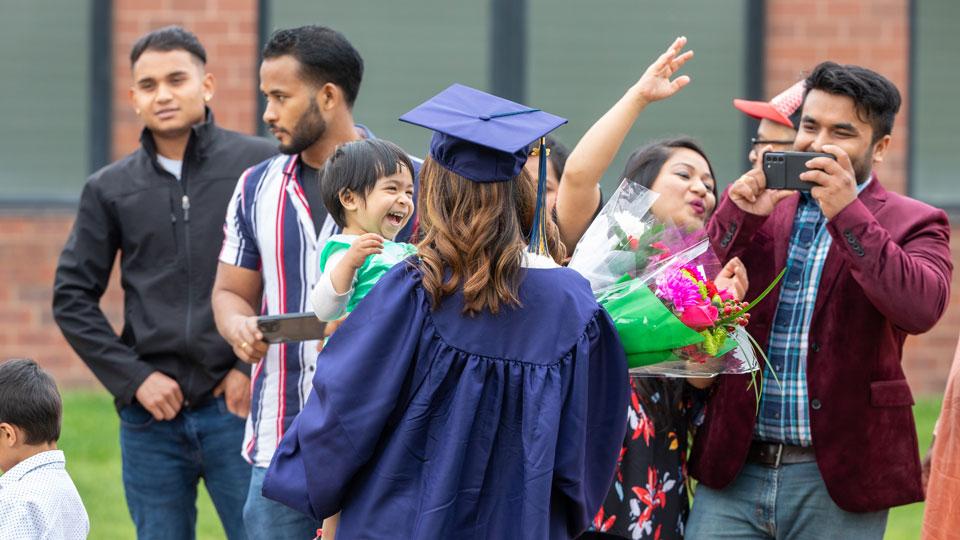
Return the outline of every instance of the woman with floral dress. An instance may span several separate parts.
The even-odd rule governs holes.
[[[632,379],[627,431],[612,485],[588,532],[579,538],[602,538],[661,539],[682,538],[689,507],[686,466],[688,436],[702,410],[703,396],[710,381],[647,377]],[[559,189],[556,215],[561,237],[571,250],[593,218],[583,202],[599,195],[597,187],[639,114],[648,104],[673,95],[690,81],[686,76],[670,79],[691,56],[693,52],[680,53],[687,41],[681,37],[649,67],[641,78],[583,137],[568,157]],[[652,209],[655,216],[691,230],[703,229],[717,202],[717,190],[712,168],[702,149],[691,139],[683,137],[651,144],[636,150],[630,157],[622,176],[660,194]],[[747,289],[746,271],[738,259],[732,259],[714,281],[740,298]]]

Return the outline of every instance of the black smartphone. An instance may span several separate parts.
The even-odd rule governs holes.
[[[806,162],[817,157],[825,157],[837,159],[831,154],[816,152],[800,152],[786,151],[784,152],[766,152],[763,157],[763,167],[767,189],[781,189],[808,192],[817,184],[799,179],[800,174],[807,171]]]
[[[257,325],[267,343],[277,343],[306,341],[322,339],[326,323],[319,320],[313,312],[293,313],[258,317]]]

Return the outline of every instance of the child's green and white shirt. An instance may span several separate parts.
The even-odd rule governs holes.
[[[319,256],[319,263],[321,275],[310,296],[311,303],[318,318],[324,321],[336,320],[351,312],[373,287],[380,278],[391,268],[416,253],[416,247],[412,244],[389,241],[384,241],[382,253],[368,256],[362,266],[357,270],[351,289],[342,294],[337,294],[330,279],[330,273],[343,258],[358,235],[336,234],[327,240]]]

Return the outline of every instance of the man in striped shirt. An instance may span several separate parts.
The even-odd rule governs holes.
[[[320,524],[261,495],[262,480],[280,439],[300,410],[309,392],[317,356],[316,342],[289,343],[267,346],[256,326],[256,315],[310,311],[308,296],[319,275],[317,253],[336,227],[320,199],[319,178],[323,164],[339,144],[373,135],[353,121],[352,108],[360,86],[364,64],[359,54],[341,33],[317,25],[277,31],[265,46],[260,71],[261,89],[268,103],[263,118],[279,141],[280,154],[247,170],[240,178],[226,216],[225,237],[212,299],[218,329],[240,358],[253,364],[251,406],[242,453],[254,466],[243,518],[250,538],[312,538]],[[416,219],[398,236],[405,241]]]

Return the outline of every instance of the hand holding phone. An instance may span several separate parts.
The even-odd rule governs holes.
[[[812,159],[822,157],[836,160],[834,155],[821,152],[799,152],[787,151],[785,152],[766,152],[763,156],[763,169],[767,189],[773,189],[794,190],[804,192],[809,192],[818,184],[800,179],[801,174],[808,171],[806,163]]]
[[[793,193],[787,190],[767,189],[763,168],[763,159],[755,161],[753,168],[745,173],[733,183],[728,191],[729,198],[739,209],[747,213],[760,216],[767,216],[771,214],[779,202]],[[764,154],[772,151],[772,146],[767,145],[759,153]]]
[[[823,213],[828,220],[833,218],[858,198],[858,174],[848,154],[839,146],[828,144],[823,146],[822,150],[833,156],[828,158],[820,157],[815,157],[807,162],[808,170],[801,173],[800,179],[813,185],[810,194],[813,199],[817,201]]]

